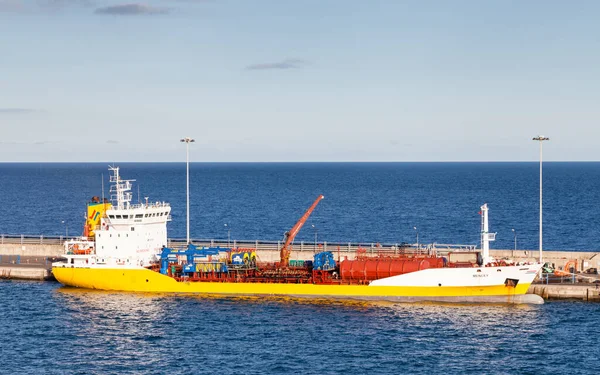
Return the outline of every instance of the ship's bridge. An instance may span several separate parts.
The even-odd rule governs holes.
[[[171,221],[171,217],[170,214],[171,208],[169,204],[165,202],[154,202],[156,203],[139,204],[131,205],[127,208],[114,208],[107,210],[106,214],[107,224],[120,225],[143,224],[150,223],[159,223]]]

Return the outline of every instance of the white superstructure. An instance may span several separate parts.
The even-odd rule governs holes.
[[[108,208],[100,219],[100,224],[95,228],[93,241],[87,238],[65,242],[67,263],[74,266],[112,265],[129,266],[146,266],[155,261],[160,253],[162,248],[167,246],[167,222],[171,220],[169,203],[163,202],[149,202],[147,197],[144,203],[131,204],[132,195],[131,190],[133,180],[127,180],[121,179],[118,167],[110,166],[110,199],[113,206]]]

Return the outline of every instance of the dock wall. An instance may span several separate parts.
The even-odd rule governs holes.
[[[9,238],[0,235],[0,278],[44,280],[53,280],[50,268],[52,258],[60,256],[64,250],[63,244],[64,238],[30,237],[20,236]],[[403,250],[396,245],[337,243],[305,243],[301,242],[294,245],[290,259],[303,260],[311,260],[316,252],[325,251],[332,251],[335,257],[353,259],[359,249],[366,254],[398,254]],[[595,284],[582,285],[579,282],[575,284],[533,284],[527,293],[540,295],[545,299],[569,299],[587,301],[600,301],[600,291]],[[198,246],[221,247],[225,248],[236,247],[255,250],[261,262],[274,262],[279,260],[282,243],[274,241],[236,241],[196,240],[192,242]],[[564,267],[567,262],[574,261],[579,272],[590,268],[600,269],[600,252],[568,251],[544,251],[544,261],[554,263],[556,267]],[[474,260],[473,248],[464,248],[453,246],[427,247],[416,249],[424,254],[434,251],[448,256],[453,260]],[[515,261],[535,261],[539,259],[539,252],[531,250],[512,250],[500,249],[491,251],[491,255],[497,259],[511,259]],[[178,240],[169,240],[169,247],[185,247],[185,241]]]
[[[353,259],[359,250],[368,255],[386,254],[390,255],[397,254],[403,251],[398,244],[382,244],[370,243],[366,244],[348,243],[335,243],[321,242],[317,243],[297,242],[293,247],[290,259],[305,260],[311,260],[315,252],[328,251],[333,252],[335,257]],[[11,236],[1,235],[0,240],[0,256],[4,255],[50,257],[60,256],[64,252],[63,244],[65,237],[23,236]],[[279,241],[256,241],[192,240],[198,246],[222,247],[226,248],[233,247],[252,249],[256,251],[260,261],[271,262],[279,260],[279,250],[283,244]],[[563,268],[568,261],[575,261],[577,271],[584,271],[590,268],[600,269],[600,252],[584,251],[543,251],[544,261],[554,263],[556,267]],[[449,245],[428,245],[417,248],[413,246],[410,251],[417,251],[425,254],[433,252],[449,256],[452,261],[474,261],[473,246]],[[490,251],[492,256],[497,259],[510,259],[516,261],[527,261],[531,262],[539,260],[539,250],[515,250],[499,249]],[[168,244],[171,247],[185,247],[185,240],[171,239]]]
[[[12,265],[8,266],[0,266],[0,279],[13,279],[36,280],[53,280],[54,278],[52,275],[51,269],[49,267],[37,266],[27,266]]]
[[[0,244],[0,255],[16,255],[29,256],[52,257],[59,256],[64,253],[64,248],[62,245],[50,244]]]
[[[577,285],[555,284],[557,285],[532,284],[528,291],[529,294],[537,294],[546,300],[559,299],[568,299],[586,301],[591,301],[600,302],[600,290],[598,285]]]

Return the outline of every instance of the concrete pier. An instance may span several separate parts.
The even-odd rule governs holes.
[[[60,237],[28,236],[0,236],[0,278],[13,278],[43,280],[52,280],[51,265],[53,259],[61,256],[64,251],[63,243],[66,238]],[[397,244],[384,244],[370,243],[366,244],[321,242],[317,243],[303,242],[296,242],[291,253],[291,260],[311,260],[316,252],[331,251],[336,259],[353,259],[359,250],[368,255],[385,254],[389,255],[401,253],[403,249]],[[533,284],[528,293],[540,295],[545,299],[573,299],[589,301],[600,301],[599,290],[592,278],[577,274],[574,283],[552,284]],[[279,260],[282,243],[277,241],[193,240],[194,245],[226,248],[235,247],[255,250],[260,262],[274,262]],[[544,251],[544,261],[554,263],[557,269],[563,269],[567,265],[575,268],[579,273],[593,267],[600,270],[600,252],[590,251]],[[475,261],[474,246],[436,245],[418,248],[412,247],[411,252],[416,250],[425,254],[434,252],[448,257],[454,261]],[[530,262],[539,260],[539,252],[531,250],[501,250],[490,250],[491,256],[497,259]],[[185,240],[170,239],[168,245],[172,247],[185,247]]]
[[[528,294],[535,294],[540,296],[546,300],[559,299],[589,301],[600,302],[600,286],[597,284],[578,285],[580,284],[532,284],[528,291]]]
[[[291,259],[306,260],[312,259],[315,252],[326,251],[332,251],[336,257],[353,259],[359,249],[367,254],[396,254],[402,251],[402,246],[398,244],[358,243],[341,243],[323,242],[315,243],[298,241],[294,244]],[[12,236],[0,235],[0,256],[11,255],[51,257],[60,256],[64,251],[63,244],[65,237],[23,236]],[[545,262],[555,263],[556,268],[562,269],[567,263],[574,264],[577,271],[584,271],[590,268],[600,269],[600,251],[544,251],[543,256]],[[283,244],[279,241],[192,240],[198,246],[225,247],[237,247],[256,250],[261,261],[268,262],[277,261],[279,257],[279,250]],[[436,244],[420,247],[418,251],[424,253],[435,252],[441,255],[448,255],[451,259],[459,261],[474,260],[473,246]],[[491,256],[497,259],[507,259],[515,261],[534,262],[539,259],[539,250],[521,250],[493,249],[489,251]],[[185,246],[185,240],[175,239],[169,239],[168,247]],[[411,250],[416,251],[414,245]]]
[[[24,255],[10,255],[2,254],[0,257],[0,279],[16,279],[39,280],[55,280],[51,272],[51,265],[53,257],[49,257],[37,255],[32,256]]]
[[[35,280],[55,280],[51,272],[51,268],[37,267],[27,267],[16,265],[11,266],[0,266],[0,279],[12,279]]]

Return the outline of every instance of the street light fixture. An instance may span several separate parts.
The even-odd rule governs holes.
[[[226,222],[224,225],[225,229],[226,228],[228,236],[228,247],[230,247],[230,228]]]
[[[542,148],[543,141],[547,141],[551,139],[548,138],[541,135],[532,139],[535,141],[539,141],[540,147],[540,158],[539,181],[539,238],[539,263],[542,264],[542,174],[543,146]]]
[[[186,238],[187,240],[187,244],[190,244],[190,210],[189,197],[190,193],[189,184],[189,144],[195,142],[195,140],[189,137],[182,138],[180,142],[186,143],[186,184],[187,198],[186,202],[187,210],[187,234]]]
[[[314,236],[315,236],[314,243],[314,251],[316,254],[317,248],[317,237],[318,229],[313,223],[312,227],[314,230],[315,231]]]
[[[418,251],[419,248],[419,234],[416,226],[413,227],[413,228],[416,232],[416,245]]]

